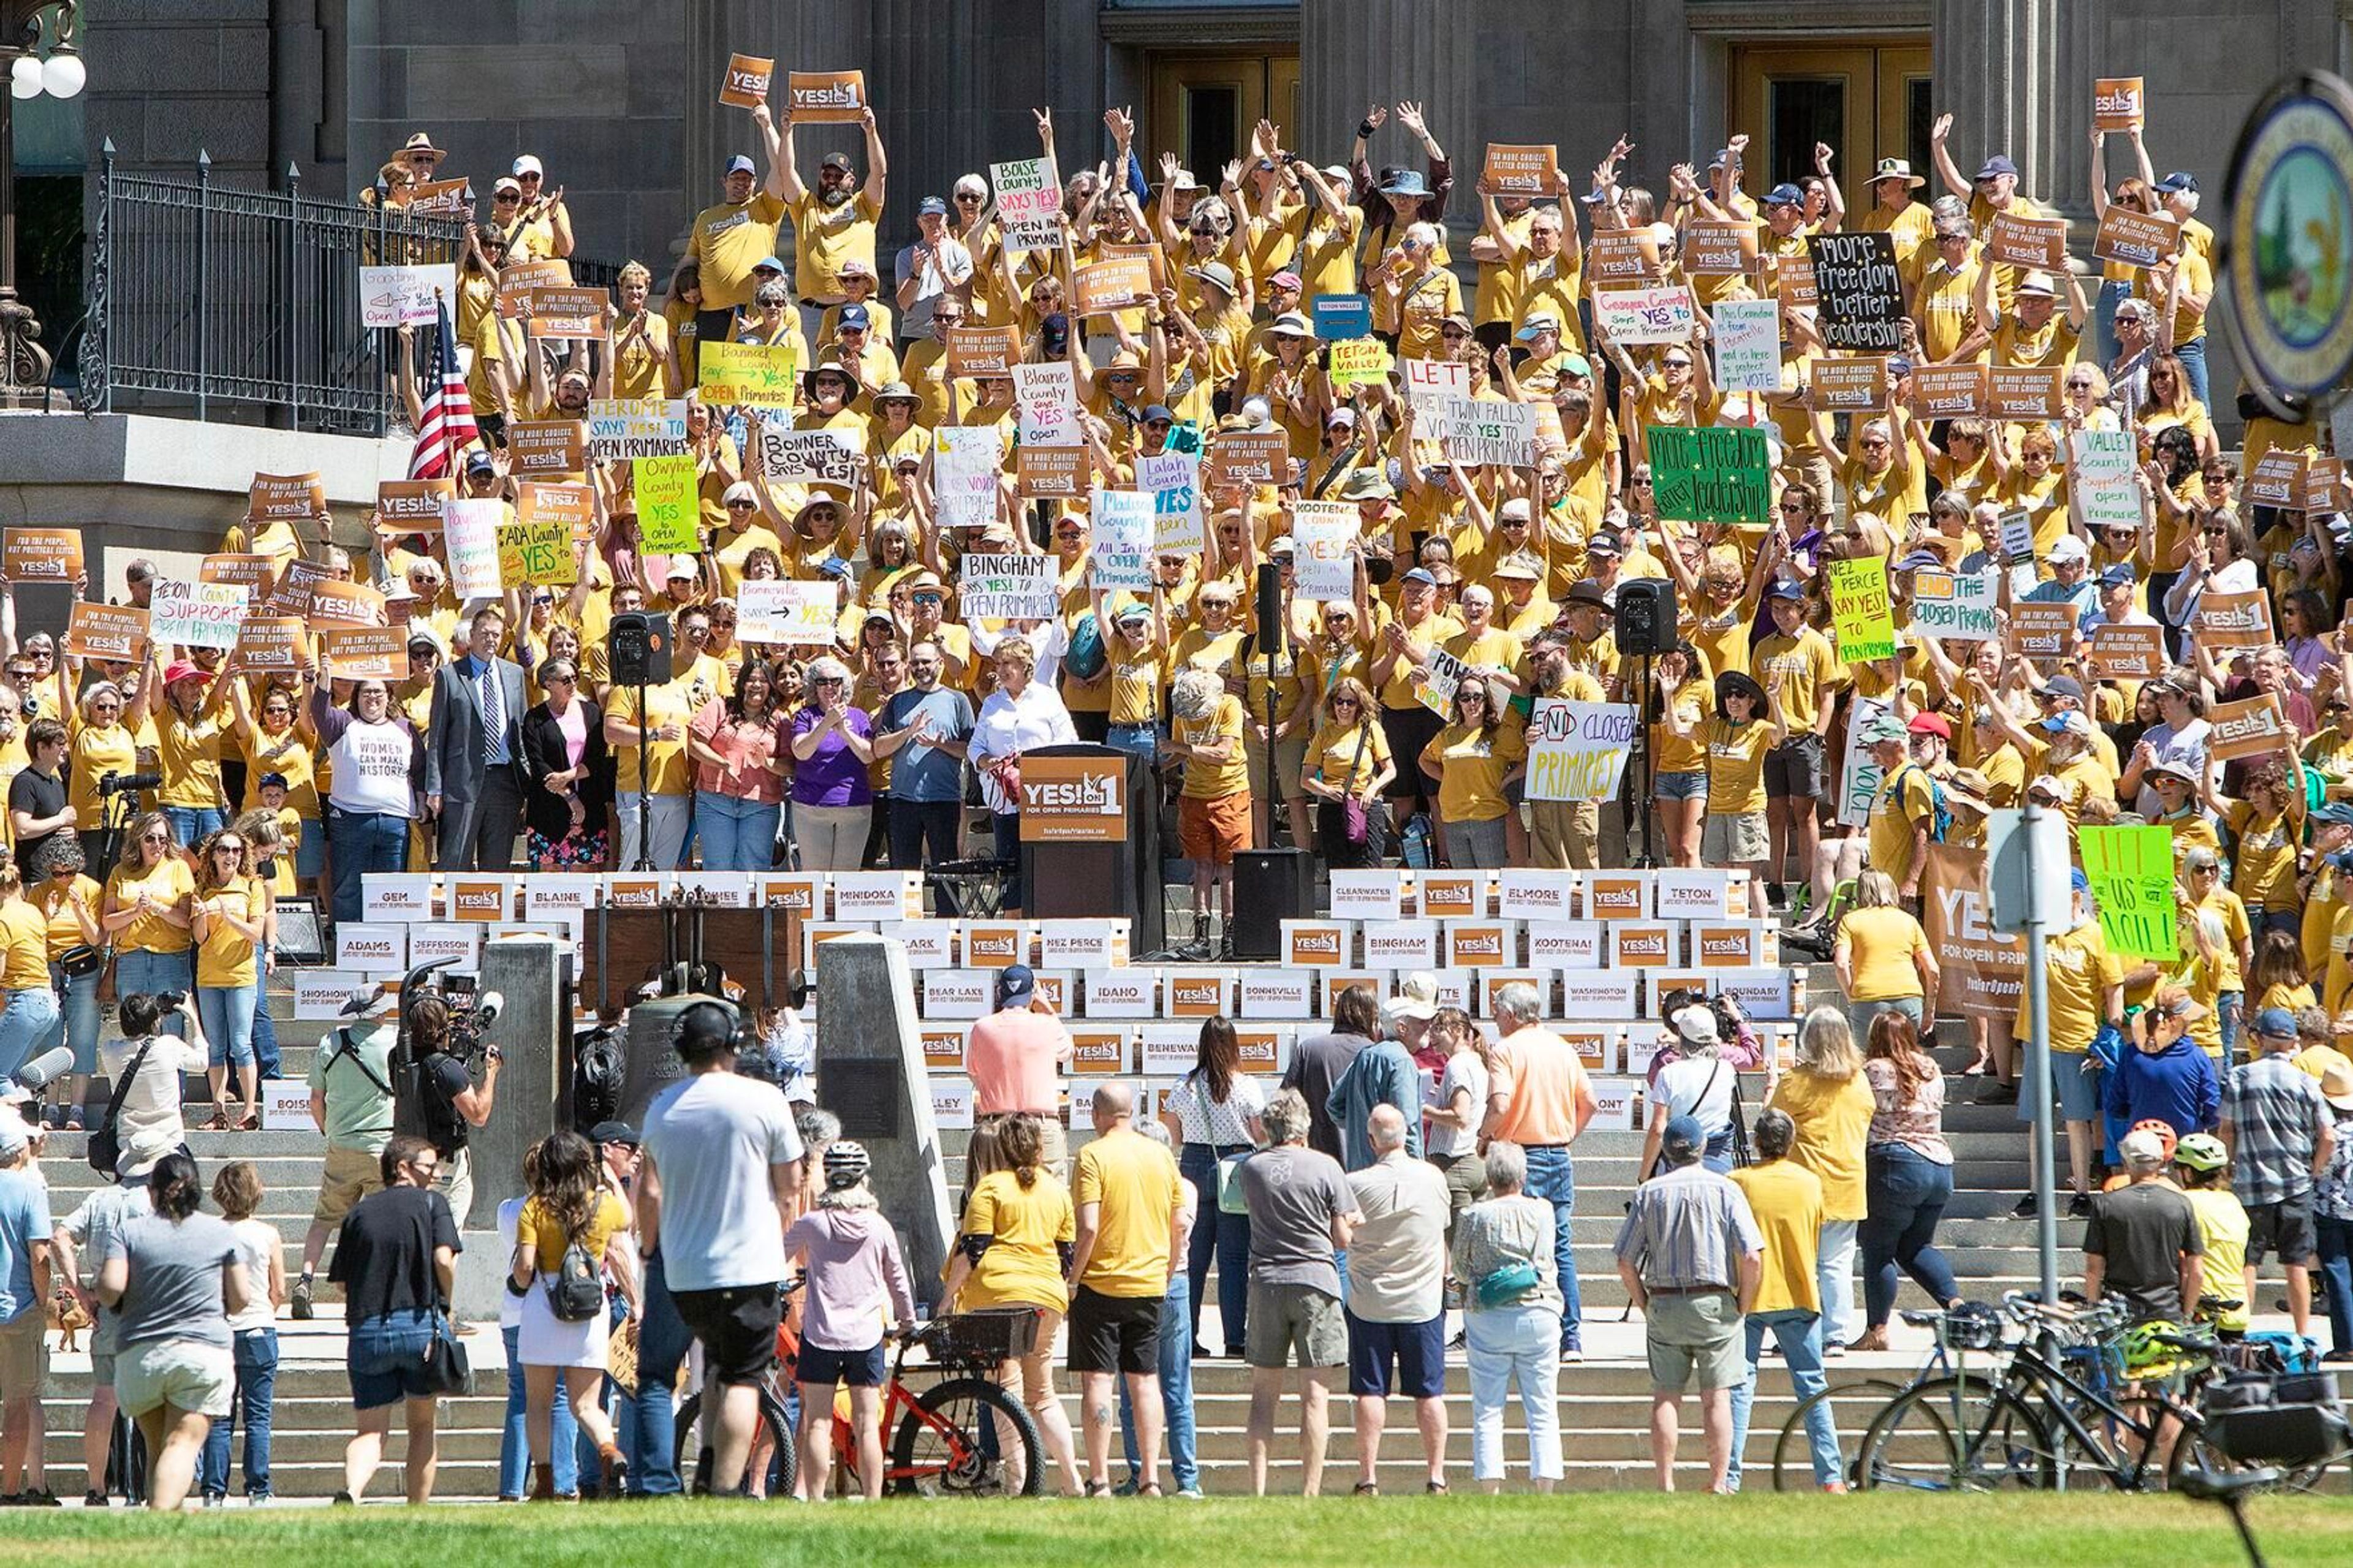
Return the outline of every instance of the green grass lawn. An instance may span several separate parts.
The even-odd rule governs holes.
[[[655,1563],[663,1568],[770,1563],[955,1568],[1234,1568],[1252,1563],[1374,1568],[1588,1563],[1617,1568],[1858,1564],[1980,1568],[1988,1562],[2228,1568],[2245,1561],[2226,1518],[2211,1505],[2163,1497],[1826,1498],[1753,1494],[1734,1500],[1617,1493],[1538,1497],[1170,1502],[892,1503],[866,1507],[686,1503],[404,1510],[229,1511],[162,1519],[143,1515],[12,1512],[0,1534],[0,1559],[59,1563],[236,1563],[242,1568],[285,1563],[320,1568],[465,1563]],[[2258,1500],[2255,1527],[2274,1565],[2353,1563],[2353,1499]]]

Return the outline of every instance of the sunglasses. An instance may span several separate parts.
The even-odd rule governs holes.
[[[960,204],[978,204],[984,199],[980,195],[969,193],[958,193],[954,199]]]
[[[846,683],[839,677],[816,678],[812,684],[818,688],[839,687]]]
[[[1341,709],[1355,709],[1360,706],[1356,699],[1342,697],[1332,700],[1331,705],[1335,710]]]
[[[141,842],[147,844],[168,844],[173,841],[167,833],[157,833],[152,832],[142,836]]]
[[[242,854],[246,848],[245,845],[239,843],[216,845],[214,853],[218,854]]]
[[[576,684],[577,678],[575,674],[567,673],[560,674],[551,673],[546,678],[548,684]]]

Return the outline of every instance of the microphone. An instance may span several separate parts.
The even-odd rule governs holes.
[[[12,1076],[15,1082],[28,1091],[37,1094],[56,1079],[70,1072],[73,1065],[73,1053],[70,1047],[61,1046],[23,1063]]]
[[[473,1010],[474,1019],[478,1026],[486,1028],[496,1021],[503,1006],[503,995],[494,989],[480,993]]]

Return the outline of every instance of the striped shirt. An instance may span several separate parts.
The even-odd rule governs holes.
[[[2221,1096],[2221,1121],[2233,1135],[2233,1187],[2241,1202],[2249,1207],[2295,1201],[2313,1192],[2313,1161],[2320,1131],[2333,1123],[2332,1114],[2315,1080],[2282,1054],[2266,1056],[2232,1070]]]
[[[1647,1290],[1736,1289],[1740,1257],[1762,1252],[1764,1239],[1745,1194],[1732,1181],[1695,1162],[1672,1170],[1640,1185],[1616,1238],[1614,1254],[1620,1262],[1633,1265]]]

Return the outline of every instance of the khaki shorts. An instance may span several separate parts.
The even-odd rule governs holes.
[[[1729,1291],[1708,1291],[1697,1294],[1652,1296],[1645,1311],[1647,1357],[1654,1393],[1682,1393],[1690,1386],[1695,1372],[1701,1392],[1734,1388],[1749,1377],[1736,1298]]]
[[[1254,1281],[1249,1286],[1245,1335],[1245,1361],[1252,1368],[1279,1370],[1290,1365],[1295,1349],[1297,1365],[1303,1369],[1335,1367],[1346,1364],[1348,1351],[1347,1332],[1341,1301],[1311,1287],[1293,1284],[1261,1284]]]
[[[1705,865],[1721,868],[1764,860],[1769,857],[1770,846],[1767,820],[1764,812],[1732,814],[1708,814],[1704,820],[1702,856]]]
[[[229,1348],[184,1341],[144,1342],[122,1348],[116,1358],[115,1384],[120,1405],[124,1414],[134,1418],[164,1406],[219,1418],[231,1415],[235,1373],[233,1352]]]
[[[48,1368],[45,1312],[36,1306],[0,1328],[0,1394],[11,1397],[20,1393],[37,1393],[45,1382]]]
[[[329,1146],[326,1153],[322,1176],[312,1216],[314,1224],[329,1226],[338,1226],[360,1199],[383,1188],[380,1156],[363,1150]]]

